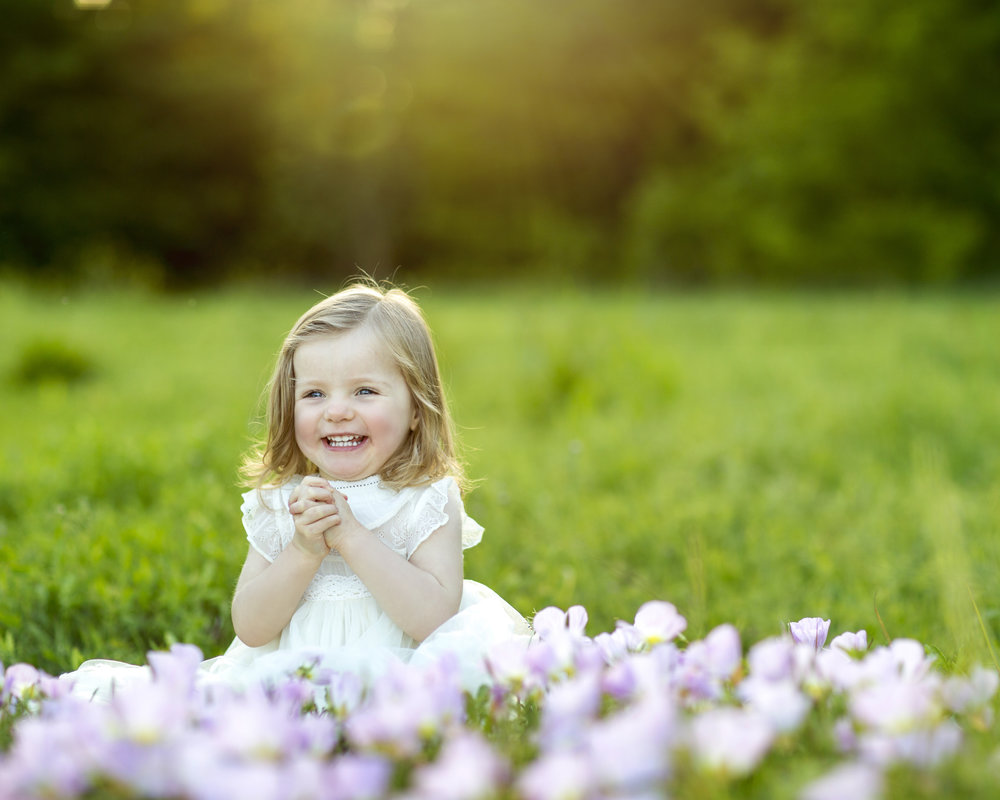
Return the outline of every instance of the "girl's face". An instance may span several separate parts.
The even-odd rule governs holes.
[[[345,333],[314,338],[300,345],[293,356],[295,401],[294,420],[296,443],[303,455],[316,465],[322,476],[330,480],[357,481],[378,474],[384,465],[397,451],[417,424],[417,414],[403,375],[385,347],[373,331],[363,327]]]

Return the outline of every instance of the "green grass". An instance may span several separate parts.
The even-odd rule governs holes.
[[[466,574],[493,587],[527,615],[544,606],[582,604],[590,610],[590,633],[608,629],[650,598],[670,599],[688,617],[691,637],[727,620],[738,626],[748,644],[803,616],[832,617],[832,632],[866,628],[872,641],[882,640],[876,609],[892,637],[918,637],[958,666],[993,662],[975,608],[992,639],[1000,632],[1000,449],[1000,297],[951,295],[648,295],[511,291],[478,294],[437,287],[416,293],[433,327],[475,489],[467,499],[468,511],[488,529],[482,544],[466,554]],[[0,661],[25,660],[56,674],[91,656],[142,661],[146,650],[177,640],[194,642],[212,656],[232,638],[228,600],[245,553],[236,470],[256,423],[260,395],[281,337],[317,294],[224,292],[165,298],[133,294],[52,296],[7,285],[0,287],[0,563]]]

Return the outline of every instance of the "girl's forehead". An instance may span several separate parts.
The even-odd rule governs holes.
[[[332,369],[360,369],[372,371],[382,369],[397,371],[399,368],[391,349],[375,331],[367,326],[340,332],[311,336],[300,343],[293,355],[293,364],[297,371],[304,368]]]

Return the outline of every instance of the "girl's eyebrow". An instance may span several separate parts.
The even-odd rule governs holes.
[[[347,379],[347,383],[362,384],[388,385],[389,381],[374,376],[362,374],[358,376],[352,376]],[[313,376],[308,375],[304,376],[291,376],[292,383],[307,383],[311,382],[320,383],[325,382],[326,378],[323,376]]]
[[[384,386],[389,385],[387,381],[375,377],[365,376],[361,376],[352,380],[352,382],[358,385],[367,385]]]

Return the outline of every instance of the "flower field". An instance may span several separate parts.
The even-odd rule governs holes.
[[[918,641],[903,639],[874,647],[863,630],[829,637],[830,621],[811,617],[789,625],[787,633],[755,642],[745,652],[738,631],[729,623],[716,627],[701,640],[683,640],[687,622],[670,602],[650,601],[640,607],[633,621],[591,638],[584,633],[588,615],[582,607],[542,609],[534,618],[534,639],[497,646],[485,659],[492,682],[473,695],[462,689],[457,665],[446,658],[430,667],[397,666],[366,687],[351,673],[323,673],[305,664],[294,673],[241,690],[196,681],[202,651],[188,644],[149,654],[153,681],[118,693],[108,705],[73,697],[69,684],[21,663],[7,667],[3,684],[2,729],[13,740],[0,758],[0,796],[14,798],[133,798],[374,800],[381,797],[420,800],[651,800],[664,797],[791,796],[807,800],[875,800],[910,782],[911,796],[932,796],[940,774],[956,776],[963,760],[975,759],[993,723],[998,672],[978,666],[968,675],[945,675]],[[811,748],[813,774],[779,786],[782,765],[801,757]],[[981,774],[997,769],[998,752]]]

